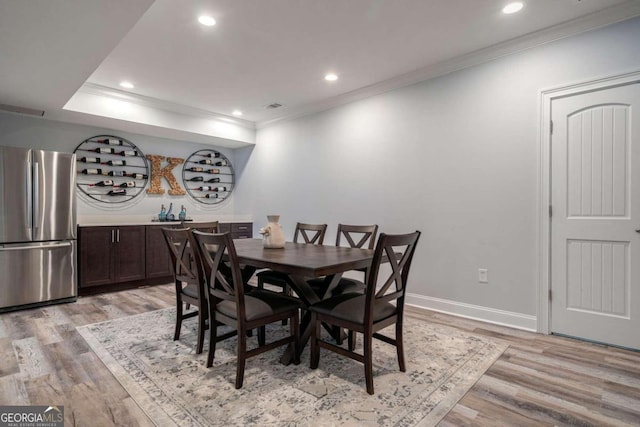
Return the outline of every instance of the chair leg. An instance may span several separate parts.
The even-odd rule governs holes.
[[[217,322],[215,319],[215,314],[211,308],[209,311],[209,320],[210,325],[209,328],[210,333],[209,340],[209,350],[207,360],[207,368],[212,366],[215,355],[216,346],[217,328]]]
[[[405,372],[406,370],[403,345],[402,320],[400,317],[396,323],[396,343],[397,353],[399,368],[401,372]]]
[[[294,340],[293,345],[293,353],[294,357],[293,362],[296,366],[300,364],[300,338],[299,327],[300,321],[299,317],[299,313],[297,309],[291,319],[291,332],[293,336]]]
[[[317,318],[317,314],[313,311],[311,314],[311,329],[312,333],[311,338],[311,344],[310,353],[311,351],[310,360],[310,369],[317,369],[319,362],[319,348],[318,341],[320,338],[321,329],[320,331],[320,323]]]
[[[266,341],[265,334],[266,336],[266,327],[264,326],[262,326],[258,328],[258,345],[260,346],[264,346]]]
[[[174,336],[174,341],[179,339],[181,330],[181,326],[183,315],[183,305],[182,301],[178,296],[177,300],[176,313],[176,322]]]
[[[235,387],[236,389],[240,389],[243,384],[244,373],[246,361],[246,331],[242,330],[245,328],[241,328],[238,332],[238,338],[237,361],[237,369]]]
[[[372,370],[373,372],[372,354],[373,340],[372,333],[369,331],[364,333],[364,358],[365,376],[367,393],[373,396],[374,392],[373,377]]]
[[[351,330],[349,330],[348,335],[348,350],[350,351],[354,351],[356,346],[357,340],[357,336],[355,332]]]
[[[205,315],[204,307],[200,307],[198,310],[198,334],[197,341],[196,354],[201,354],[203,350],[205,330],[206,330]]]

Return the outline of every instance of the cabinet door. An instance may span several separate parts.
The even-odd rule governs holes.
[[[146,271],[145,264],[145,226],[125,226],[116,228],[116,245],[117,249],[116,268],[116,282],[124,282],[144,279]]]
[[[171,261],[169,251],[162,230],[163,226],[146,226],[146,278],[172,277],[173,273],[171,265]]]
[[[114,265],[115,267],[115,254],[112,242],[115,238],[115,230],[111,227],[81,227],[79,230],[79,284],[81,288],[104,285],[115,282]]]

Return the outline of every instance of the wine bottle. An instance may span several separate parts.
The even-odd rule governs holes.
[[[102,154],[114,154],[115,152],[114,148],[99,147],[92,150],[89,151],[91,151]]]
[[[137,173],[125,173],[125,175],[123,176],[131,177],[135,179],[147,179],[149,175]]]
[[[118,154],[122,156],[138,156],[138,155],[137,151],[133,150],[122,150],[124,151],[120,151]]]
[[[80,162],[85,163],[100,163],[101,161],[102,160],[98,157],[82,157],[80,160]]]
[[[136,187],[136,185],[134,181],[129,181],[127,182],[122,183],[116,186],[119,188],[132,188]]]
[[[196,176],[186,180],[187,181],[197,182],[201,182],[205,179],[201,176]]]
[[[84,169],[80,172],[83,174],[88,175],[101,175],[102,173],[102,169],[97,169],[93,168],[91,169]]]
[[[93,187],[95,186],[102,187],[113,186],[114,184],[112,180],[105,180],[92,184],[90,184],[89,187]]]
[[[214,163],[213,162],[211,159],[203,159],[198,162],[200,164],[210,165]]]
[[[113,189],[115,190],[110,190],[107,194],[107,195],[112,196],[126,196],[127,192],[126,193],[126,189]]]
[[[220,173],[220,169],[210,169],[206,171],[208,172],[206,173],[213,174],[218,174]]]
[[[185,170],[192,172],[203,172],[203,168],[201,167],[190,167],[192,168],[188,168]]]
[[[202,186],[198,187],[198,190],[201,191],[213,191],[212,188],[213,187],[207,186]]]
[[[218,152],[212,152],[214,153],[209,153],[204,155],[205,157],[214,158],[218,158],[220,157],[220,153]]]
[[[219,197],[219,195],[215,193],[209,193],[205,195],[204,194],[204,198],[214,199]]]
[[[123,145],[123,141],[121,139],[111,138],[105,138],[107,139],[102,139],[95,141],[102,144],[115,145]]]
[[[114,166],[124,166],[126,165],[126,161],[124,160],[110,160],[106,162],[107,165]]]
[[[222,160],[222,161],[215,162],[215,166],[227,166],[228,164],[226,160]]]
[[[128,174],[124,171],[118,171],[112,170],[107,173],[107,175],[117,177],[122,177],[127,175]]]
[[[218,183],[220,182],[220,178],[212,178],[206,181],[208,183]]]
[[[209,191],[220,192],[224,192],[229,191],[226,189],[228,188],[223,186],[221,187],[214,187]]]

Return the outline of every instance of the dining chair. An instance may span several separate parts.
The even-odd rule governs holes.
[[[219,221],[211,221],[209,222],[182,222],[183,228],[187,228],[204,232],[213,233],[217,233],[219,230]]]
[[[256,289],[246,294],[235,247],[230,233],[214,234],[193,231],[190,235],[192,245],[197,248],[196,260],[205,273],[207,280],[207,293],[209,301],[210,334],[207,367],[211,367],[215,356],[216,343],[231,336],[229,333],[217,336],[217,324],[221,323],[233,327],[238,338],[236,379],[235,384],[236,389],[242,388],[246,359],[284,345],[293,345],[294,364],[299,364],[299,311],[302,305],[298,299],[263,289]],[[283,320],[290,319],[290,335],[272,342],[265,344],[265,325]],[[258,347],[247,350],[247,330],[258,328]],[[224,263],[231,268],[231,278],[221,272],[220,268]]]
[[[176,322],[174,336],[174,340],[178,340],[180,336],[182,320],[198,316],[198,326],[196,352],[198,354],[202,353],[208,314],[207,301],[204,286],[204,278],[202,272],[193,260],[189,242],[189,228],[163,228],[162,231],[169,249],[174,276],[176,295]],[[189,308],[191,304],[198,308],[195,311],[184,314],[183,303]]]
[[[318,366],[321,347],[363,363],[365,370],[366,389],[369,394],[374,394],[373,373],[373,337],[396,347],[399,368],[402,373],[406,371],[402,338],[403,332],[403,312],[407,281],[414,252],[421,233],[417,231],[412,233],[392,235],[381,233],[374,253],[365,293],[346,293],[318,302],[310,307],[312,330],[310,367],[315,370]],[[349,340],[353,340],[354,332],[362,333],[364,337],[363,353],[357,353],[321,339],[321,323],[333,325],[349,330]],[[395,323],[395,339],[377,332]],[[380,277],[381,266],[384,262],[384,271],[391,270],[387,277]]]
[[[338,224],[335,246],[340,246],[343,237],[351,248],[361,248],[374,249],[378,228],[378,224],[368,225],[354,225]],[[331,296],[349,292],[363,292],[368,278],[369,266],[356,270],[364,273],[364,280],[360,281],[356,279],[348,278],[341,278],[337,285],[331,290]],[[323,278],[310,279],[308,283],[320,298],[327,297],[326,293],[328,284]]]
[[[301,243],[323,245],[325,235],[328,224],[308,224],[298,222],[294,232],[293,243]],[[285,295],[291,296],[291,281],[288,274],[271,270],[265,270],[257,274],[258,284],[258,288],[263,289],[265,283],[282,288]]]

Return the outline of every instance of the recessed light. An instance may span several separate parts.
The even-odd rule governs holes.
[[[333,73],[330,73],[324,76],[325,80],[330,81],[334,81],[338,80],[338,76],[337,75]]]
[[[131,89],[135,88],[134,87],[134,86],[131,82],[127,81],[122,81],[121,83],[120,81],[120,86],[124,88]]]
[[[524,3],[522,2],[514,2],[507,4],[502,10],[502,12],[506,14],[510,14],[518,12],[524,7]]]
[[[209,26],[214,26],[216,23],[215,19],[210,16],[204,15],[203,15],[199,17],[198,20],[202,25]]]
[[[243,114],[243,112],[239,110],[235,110],[231,113],[235,116],[242,116]]]

